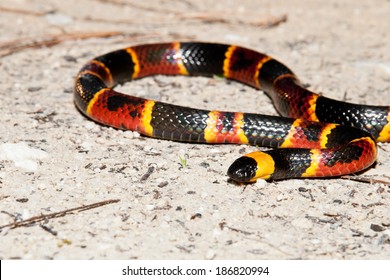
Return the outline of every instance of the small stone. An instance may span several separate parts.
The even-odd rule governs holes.
[[[385,230],[385,228],[380,225],[375,224],[371,224],[370,229],[376,232],[381,232]]]
[[[26,220],[30,218],[31,215],[30,214],[29,210],[25,209],[23,209],[22,212],[21,216],[22,220]]]
[[[283,200],[284,199],[284,195],[283,194],[279,194],[276,198],[277,201],[279,202]]]
[[[139,133],[135,131],[133,131],[133,137],[136,138],[140,138],[140,133]]]
[[[123,131],[123,134],[124,138],[129,139],[133,139],[134,137],[134,132],[129,130],[125,130],[127,131]]]
[[[262,179],[258,179],[255,184],[256,187],[259,188],[265,188],[267,184],[267,181]]]
[[[155,205],[153,204],[148,204],[146,205],[145,206],[146,210],[151,211],[155,209]]]
[[[211,250],[207,251],[205,258],[209,260],[211,260],[215,258],[216,254],[214,250]]]
[[[168,185],[168,182],[164,180],[165,181],[162,181],[158,182],[158,187],[161,188],[162,188]]]
[[[214,238],[217,238],[221,235],[222,231],[220,229],[216,228],[213,230],[213,234],[212,234]]]

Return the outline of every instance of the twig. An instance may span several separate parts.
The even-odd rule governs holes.
[[[198,20],[210,23],[226,23],[228,24],[234,22],[241,24],[267,28],[274,27],[282,23],[287,21],[287,15],[283,15],[276,17],[272,17],[264,20],[242,19],[237,17],[233,17],[225,14],[223,16],[211,13],[195,13],[191,14],[184,14],[178,15],[178,18],[185,20]]]
[[[368,178],[363,177],[359,176],[357,176],[345,175],[340,178],[342,179],[354,181],[370,184],[376,183],[383,184],[387,186],[390,186],[390,182],[388,181],[381,180]]]
[[[29,37],[25,38],[18,39],[6,42],[0,43],[0,58],[23,50],[30,48],[34,48],[45,47],[56,45],[65,41],[74,40],[86,39],[91,38],[103,38],[116,36],[125,34],[122,32],[112,31],[110,32],[89,32],[83,33],[61,34],[53,35],[49,34],[37,39]]]
[[[108,200],[95,203],[78,207],[73,208],[57,212],[49,214],[44,214],[37,216],[32,217],[28,219],[21,221],[15,222],[1,226],[0,225],[0,230],[8,227],[12,229],[19,227],[28,226],[37,222],[56,218],[71,214],[76,214],[73,212],[77,212],[77,213],[95,208],[104,206],[108,204],[116,203],[120,201],[119,199],[110,199],[112,200]]]
[[[226,228],[234,232],[236,232],[246,235],[253,235],[254,233],[243,230],[236,228],[230,226],[225,223],[227,222],[221,222],[219,225],[219,226],[221,230],[225,228]]]
[[[267,20],[259,21],[256,22],[255,20],[253,23],[253,25],[260,26],[264,26],[262,27],[268,28],[275,27],[282,23],[287,22],[288,17],[287,16],[286,14],[283,15],[275,17],[272,17]]]

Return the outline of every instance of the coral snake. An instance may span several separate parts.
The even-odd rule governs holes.
[[[228,170],[228,176],[237,182],[253,182],[260,178],[270,180],[291,178],[339,176],[360,171],[369,167],[376,161],[377,149],[376,142],[390,142],[390,107],[359,105],[333,100],[307,90],[289,68],[267,55],[240,46],[210,43],[190,42],[174,42],[140,45],[114,51],[95,58],[82,67],[76,78],[74,90],[75,104],[82,113],[99,123],[121,129],[136,131],[146,136],[179,141],[207,143],[225,143],[246,144],[282,148],[259,152],[252,152],[237,159]],[[237,112],[209,111],[179,106],[123,94],[112,89],[117,85],[131,80],[157,74],[170,75],[181,75],[222,76],[262,90],[270,96],[277,110],[283,117]]]

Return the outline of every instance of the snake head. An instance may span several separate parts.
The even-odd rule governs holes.
[[[228,168],[227,174],[231,179],[237,182],[251,182],[256,181],[255,177],[257,169],[257,163],[253,158],[245,156],[243,156],[234,161],[232,165]]]
[[[264,152],[257,151],[245,155],[235,160],[229,168],[227,174],[232,180],[239,182],[254,182],[258,179],[270,179],[275,169],[275,165],[274,161],[270,155]]]

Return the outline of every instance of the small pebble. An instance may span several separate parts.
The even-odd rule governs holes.
[[[258,179],[255,184],[256,187],[261,188],[265,188],[267,184],[267,181],[262,179]]]
[[[377,224],[371,224],[370,229],[376,232],[381,232],[385,230],[386,229],[382,226]]]
[[[146,205],[145,206],[146,210],[151,211],[155,209],[155,205],[153,204],[148,204]]]
[[[279,194],[276,199],[279,203],[281,201],[284,199],[284,195],[283,194]]]
[[[216,254],[214,250],[211,250],[207,251],[205,258],[209,260],[211,260],[215,258]]]

